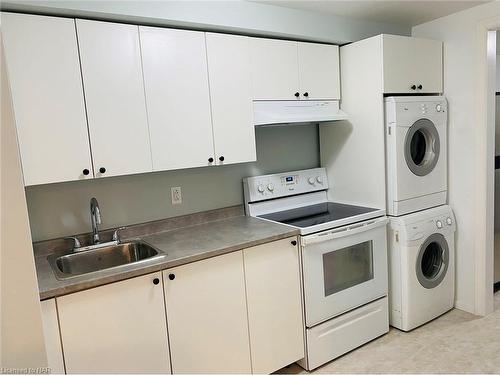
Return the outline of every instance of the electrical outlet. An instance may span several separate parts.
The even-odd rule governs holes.
[[[181,187],[171,187],[171,200],[173,205],[180,204],[182,203],[182,194]]]

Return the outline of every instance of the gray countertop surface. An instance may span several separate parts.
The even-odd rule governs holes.
[[[232,218],[171,230],[156,234],[141,237],[142,240],[164,252],[165,256],[121,268],[114,268],[81,275],[61,280],[57,279],[47,259],[47,255],[41,255],[35,257],[40,299],[47,299],[138,276],[174,267],[269,242],[297,235],[299,231],[292,227],[246,216],[239,216]]]

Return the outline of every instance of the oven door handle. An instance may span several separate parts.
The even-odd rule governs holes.
[[[326,232],[316,235],[309,237],[302,237],[302,244],[305,246],[312,244],[319,243],[336,239],[357,234],[361,233],[366,232],[373,229],[384,226],[388,223],[388,219],[385,217],[366,222],[355,224],[336,230]]]

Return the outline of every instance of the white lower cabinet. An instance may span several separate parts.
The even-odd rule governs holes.
[[[177,374],[193,374],[232,373],[247,374],[251,372],[247,310],[245,295],[245,283],[242,250],[231,253],[173,268],[163,272],[172,364],[172,373]]]
[[[88,373],[170,373],[170,365],[164,300],[160,272],[102,286],[57,298],[61,335],[67,374]]]
[[[304,337],[300,277],[299,252],[295,238],[289,238],[243,250],[246,285],[250,339],[252,360],[252,369],[254,374],[269,374],[304,357]]]
[[[48,366],[51,370],[51,374],[65,374],[64,364],[61,343],[56,303],[54,297],[52,299],[41,301],[42,320],[44,333],[45,344],[47,356]]]

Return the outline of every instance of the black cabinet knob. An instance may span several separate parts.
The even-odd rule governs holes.
[[[417,88],[420,90],[424,87],[420,84],[420,86],[419,84]]]
[[[174,280],[175,278],[175,274],[169,274],[168,277],[170,280]]]
[[[308,92],[305,92],[303,95],[304,97],[308,97],[309,96]]]
[[[224,156],[220,156],[219,159],[221,162],[225,160]]]
[[[208,157],[208,162],[211,163],[215,160],[213,159],[215,158],[211,157],[209,159]]]
[[[297,92],[293,95],[298,98],[300,95],[300,94],[301,93]]]
[[[90,172],[89,169],[83,169],[83,175],[89,175]]]
[[[156,285],[158,285],[160,281],[159,278],[154,278],[153,280],[153,284]]]
[[[103,174],[106,172],[106,168],[102,167],[100,167],[99,170],[100,173]]]
[[[292,240],[291,243],[294,247],[295,246],[297,245],[297,241],[296,240]]]
[[[416,90],[416,85],[412,85],[410,88],[413,90]]]

